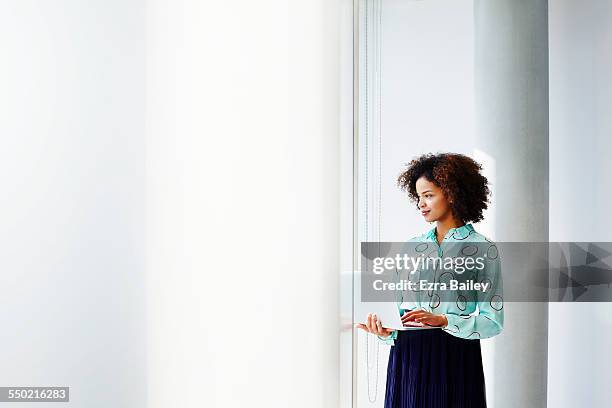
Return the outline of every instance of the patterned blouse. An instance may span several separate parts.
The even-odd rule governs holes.
[[[436,228],[407,242],[416,245],[416,251],[426,252],[430,258],[437,252],[438,257],[447,259],[458,257],[458,251],[464,252],[470,246],[470,257],[480,257],[480,266],[470,274],[466,274],[466,279],[472,282],[470,286],[455,284],[452,290],[450,284],[443,288],[437,286],[430,289],[423,287],[424,290],[401,292],[397,302],[400,316],[406,311],[421,309],[437,314],[445,315],[449,324],[441,329],[452,335],[466,339],[481,339],[493,337],[502,331],[504,320],[502,278],[498,248],[494,243],[475,231],[473,225],[469,223],[461,227],[449,229],[440,245],[436,240]],[[418,268],[418,279],[430,282],[439,282],[451,279],[457,282],[457,274],[441,268],[441,264]],[[397,330],[387,337],[377,336],[384,343],[393,345],[398,334]],[[479,286],[478,290],[473,286]]]

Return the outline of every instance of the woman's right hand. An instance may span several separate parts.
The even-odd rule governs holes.
[[[377,335],[381,337],[387,337],[393,333],[396,329],[390,329],[382,327],[380,321],[375,314],[369,313],[367,320],[367,324],[357,323],[355,325],[356,328],[360,328],[370,333]]]

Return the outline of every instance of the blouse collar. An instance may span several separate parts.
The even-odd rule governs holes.
[[[444,238],[445,239],[451,236],[457,239],[463,239],[467,237],[474,229],[473,225],[470,222],[464,225],[459,227],[449,229]],[[436,227],[435,227],[428,232],[427,238],[437,241],[436,236]]]

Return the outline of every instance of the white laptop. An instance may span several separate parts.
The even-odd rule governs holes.
[[[411,322],[409,326],[403,326],[397,305],[395,302],[355,302],[355,321],[359,323],[367,324],[367,318],[369,313],[373,313],[377,315],[383,327],[398,330],[412,330],[435,329],[440,327],[430,326],[415,322]]]

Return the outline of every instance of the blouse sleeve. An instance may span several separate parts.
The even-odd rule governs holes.
[[[478,282],[483,283],[490,283],[486,291],[480,290],[476,291],[476,295],[478,310],[477,314],[473,315],[462,316],[452,313],[445,313],[448,323],[448,325],[442,329],[455,336],[467,339],[480,339],[489,338],[497,335],[502,331],[504,322],[503,297],[503,282],[501,272],[501,263],[497,247],[492,243],[493,251],[489,250],[487,254],[493,253],[495,258],[487,256],[485,259],[485,267],[478,274]]]
[[[378,339],[385,344],[387,344],[391,346],[394,346],[395,340],[397,338],[398,332],[399,331],[395,330],[389,336],[385,337],[379,336],[377,334]]]

